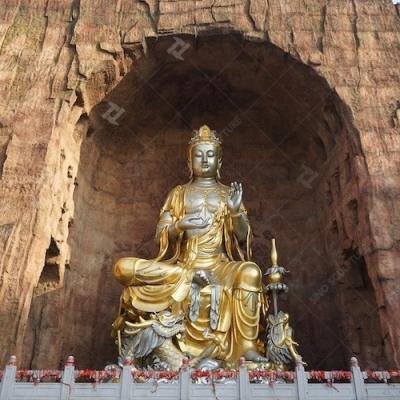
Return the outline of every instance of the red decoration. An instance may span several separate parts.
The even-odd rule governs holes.
[[[82,370],[75,371],[75,382],[80,383],[90,383],[97,384],[107,382],[112,382],[114,383],[119,381],[120,375],[120,369],[106,370],[99,371],[86,369]]]
[[[62,371],[56,370],[18,370],[16,374],[16,382],[30,382],[36,384],[43,382],[60,382],[62,375]]]
[[[65,366],[74,366],[75,364],[75,360],[73,356],[68,356],[66,362],[65,361]]]
[[[75,382],[80,383],[91,383],[95,385],[100,383],[109,382],[118,382],[122,371],[118,369],[112,370],[105,370],[99,371],[86,369],[84,370],[75,370]],[[29,382],[35,384],[43,382],[61,382],[63,371],[55,370],[24,370],[17,370],[16,377],[16,382]],[[330,387],[337,390],[333,385],[334,382],[350,382],[353,374],[349,371],[325,371],[311,370],[306,373],[309,381],[321,383],[325,383]],[[143,371],[132,369],[132,377],[136,383],[142,383],[147,382],[151,379],[156,386],[160,380],[174,382],[178,380],[181,371]],[[267,380],[268,384],[272,385],[278,380],[283,380],[287,382],[293,382],[296,375],[294,371],[248,371],[248,375],[251,382],[258,382],[262,383]],[[192,370],[191,377],[195,382],[201,378],[207,378],[203,381],[213,384],[224,379],[231,379],[236,380],[238,377],[238,370],[216,370],[210,371]],[[378,382],[386,382],[392,379],[400,378],[400,370],[391,369],[386,371],[375,371],[369,370],[363,371],[364,378]],[[4,371],[0,371],[0,381],[4,378]],[[185,362],[182,368],[185,369]]]
[[[293,382],[295,377],[295,373],[292,371],[250,371],[248,372],[250,381],[255,381],[264,379],[268,379],[269,383],[272,383],[280,379],[291,382]]]
[[[325,382],[329,384],[336,381],[336,382],[341,381],[351,381],[352,375],[350,371],[316,371],[312,370],[308,372],[307,372],[309,381],[310,380],[315,380],[319,382]]]
[[[220,380],[224,378],[232,379],[236,379],[238,375],[238,371],[236,370],[217,370],[207,371],[195,370],[194,372],[193,370],[191,375],[192,379],[205,378],[209,378],[213,380]]]
[[[171,381],[176,380],[180,377],[179,376],[180,371],[147,371],[133,370],[132,372],[132,376],[135,381],[141,382],[145,382],[149,380],[162,380],[160,379]]]
[[[365,379],[367,379],[380,382],[382,381],[386,382],[391,379],[400,377],[400,370],[396,370],[390,369],[392,370],[382,371],[377,371],[367,370],[363,372],[364,378]]]

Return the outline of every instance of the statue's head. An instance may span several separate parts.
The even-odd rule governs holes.
[[[203,125],[194,135],[189,143],[188,156],[188,163],[191,175],[191,177],[214,177],[218,180],[220,177],[220,170],[222,163],[222,154],[221,141],[215,136],[215,131],[211,131],[207,125]]]

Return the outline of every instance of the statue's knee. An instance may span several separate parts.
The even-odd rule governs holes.
[[[133,261],[132,258],[120,258],[114,265],[113,270],[113,274],[116,280],[122,284],[126,286],[132,285],[134,278],[135,273],[134,275],[135,266]]]
[[[249,262],[243,265],[238,277],[236,284],[236,287],[251,290],[258,290],[261,285],[262,277],[262,273],[259,267],[254,263]]]

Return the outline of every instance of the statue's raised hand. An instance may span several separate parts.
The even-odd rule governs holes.
[[[233,182],[232,184],[231,182],[230,190],[229,190],[227,203],[229,210],[233,213],[237,213],[239,210],[242,199],[243,192],[242,185],[241,183]]]
[[[209,219],[204,219],[200,217],[186,216],[176,223],[178,229],[184,231],[194,229],[202,229],[208,227],[210,222]]]

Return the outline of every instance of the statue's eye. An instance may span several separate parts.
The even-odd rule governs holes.
[[[214,155],[214,151],[210,150],[207,152],[207,156],[209,157],[213,157]]]
[[[196,152],[195,155],[195,157],[202,157],[202,152]]]

